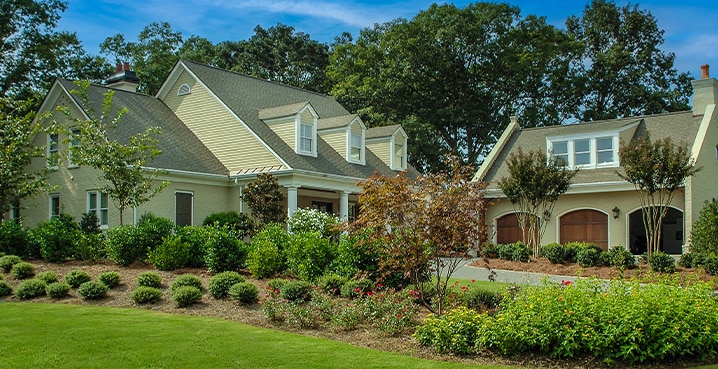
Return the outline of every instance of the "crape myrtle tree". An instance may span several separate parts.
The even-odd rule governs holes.
[[[99,114],[88,100],[90,83],[86,81],[78,81],[71,93],[78,97],[86,108],[89,118],[85,120],[74,117],[67,107],[57,107],[67,119],[68,125],[64,128],[68,134],[67,143],[70,143],[69,160],[78,165],[86,165],[100,170],[102,173],[99,179],[106,184],[99,189],[110,197],[120,214],[120,224],[123,225],[123,214],[126,209],[139,206],[154,197],[169,184],[165,181],[157,181],[158,170],[151,171],[146,167],[149,161],[161,154],[157,137],[161,132],[158,127],[149,127],[144,131],[133,134],[125,139],[120,140],[115,133],[122,118],[127,111],[125,107],[118,109],[113,103],[114,91],[108,89],[104,94]]]
[[[279,190],[279,184],[277,178],[268,173],[263,173],[258,175],[256,180],[248,184],[242,193],[242,199],[252,211],[252,215],[257,223],[257,229],[261,229],[264,225],[272,223],[280,223],[284,221],[286,216],[283,205],[285,197]]]
[[[640,140],[633,140],[627,145],[622,145],[619,151],[619,158],[623,171],[617,171],[618,175],[628,182],[633,184],[638,193],[642,208],[642,217],[646,232],[648,256],[651,256],[654,252],[659,251],[663,219],[667,213],[670,204],[677,190],[685,185],[685,180],[702,169],[696,166],[687,145],[673,143],[669,137],[653,141],[647,136]]]
[[[559,196],[569,190],[572,179],[578,171],[567,168],[564,161],[553,156],[548,156],[543,150],[537,150],[526,153],[519,147],[517,151],[510,154],[507,160],[508,176],[499,179],[498,186],[511,203],[516,214],[525,241],[532,249],[535,255],[539,255],[540,242],[546,229],[548,219],[551,215]]]
[[[444,159],[451,164],[450,170],[424,176],[412,181],[403,173],[390,177],[376,173],[362,183],[358,198],[361,209],[357,220],[350,225],[352,231],[359,232],[365,237],[361,239],[371,252],[379,255],[379,271],[387,277],[399,272],[416,287],[415,291],[430,310],[439,314],[443,312],[449,279],[471,250],[479,251],[485,228],[483,216],[487,203],[484,197],[484,184],[469,181],[474,172],[471,166],[464,166],[458,157]],[[436,295],[433,305],[424,294],[428,284],[434,284]]]
[[[4,97],[0,97],[0,223],[4,220],[3,216],[14,206],[18,206],[20,201],[45,191],[52,187],[45,181],[49,166],[44,164],[40,169],[31,170],[30,165],[35,158],[41,158],[45,156],[45,147],[36,146],[33,141],[36,135],[44,131],[39,122],[44,116],[36,117],[32,103],[25,101],[17,101]]]

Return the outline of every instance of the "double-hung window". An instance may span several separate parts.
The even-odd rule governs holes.
[[[48,135],[47,153],[48,155],[48,165],[53,168],[55,168],[58,166],[59,144],[59,138],[58,134],[52,133]]]
[[[313,153],[314,135],[314,128],[312,124],[300,123],[300,152]]]
[[[351,141],[350,156],[352,160],[357,161],[362,161],[362,135],[353,133],[351,135]]]
[[[547,149],[549,153],[555,160],[563,162],[567,166],[573,168],[589,168],[614,167],[618,166],[617,153],[618,134],[606,134],[599,136],[587,136],[565,137],[547,138]]]
[[[49,215],[50,219],[59,217],[61,209],[60,204],[60,195],[58,194],[54,194],[50,195],[50,204]]]
[[[108,203],[108,195],[105,193],[93,191],[88,193],[88,213],[96,215],[98,219],[100,226],[104,228],[108,227],[108,212],[109,208]]]
[[[78,154],[73,150],[80,147],[80,130],[76,129],[71,130],[70,153],[68,166],[72,167],[76,167],[78,166],[76,158]]]

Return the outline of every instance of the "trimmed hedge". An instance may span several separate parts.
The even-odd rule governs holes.
[[[82,284],[91,280],[91,276],[86,272],[82,270],[72,270],[66,274],[64,278],[65,282],[66,282],[73,288],[79,288]]]
[[[21,299],[29,299],[45,295],[46,291],[46,284],[44,281],[37,279],[30,279],[26,280],[19,284],[15,291],[16,296]]]
[[[161,299],[162,295],[162,290],[154,287],[141,286],[132,291],[131,296],[132,301],[137,304],[153,304],[157,302]]]
[[[109,289],[106,285],[101,282],[97,281],[89,281],[81,284],[77,291],[80,296],[87,300],[95,300],[100,299],[105,297]]]
[[[229,289],[235,284],[245,282],[245,278],[238,273],[233,271],[227,271],[218,274],[212,277],[208,284],[208,290],[211,295],[215,298],[219,299],[227,296]]]

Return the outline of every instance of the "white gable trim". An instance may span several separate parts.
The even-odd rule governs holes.
[[[707,140],[708,130],[712,120],[714,119],[718,120],[718,118],[715,114],[716,110],[716,104],[709,104],[706,108],[705,114],[704,114],[698,131],[694,142],[691,149],[691,157],[693,160],[697,160],[700,153],[702,147]]]
[[[291,168],[287,162],[280,156],[258,135],[238,116],[196,75],[186,66],[182,60],[180,60],[172,71],[172,73],[160,90],[157,96],[166,96],[169,91],[169,81],[172,80],[176,81],[179,77],[179,66],[181,65],[183,69],[195,79],[197,83],[204,87],[219,104],[233,117],[266,149],[284,166],[287,168]]]

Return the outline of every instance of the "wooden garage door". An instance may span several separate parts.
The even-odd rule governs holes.
[[[571,212],[564,215],[560,218],[560,243],[575,242],[588,242],[593,243],[605,250],[608,250],[608,215],[595,210],[584,209]]]
[[[498,218],[496,222],[497,244],[506,244],[513,243],[519,241],[525,241],[523,238],[522,233],[516,213],[511,213]]]

